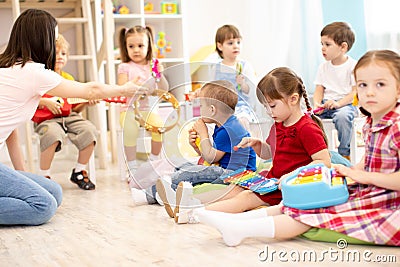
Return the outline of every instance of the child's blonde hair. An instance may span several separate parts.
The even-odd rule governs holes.
[[[274,100],[281,100],[295,93],[304,98],[307,110],[311,117],[323,131],[323,126],[321,120],[317,116],[313,114],[312,109],[305,87],[301,78],[296,75],[292,70],[286,67],[280,67],[274,69],[264,76],[258,84],[257,89],[257,97],[260,103],[267,104],[267,101]],[[326,135],[323,132],[325,143],[328,144]]]
[[[147,61],[151,61],[155,54],[154,42],[153,37],[153,33],[151,28],[147,26],[146,27],[140,26],[139,25],[131,28],[124,28],[120,30],[119,39],[119,44],[121,60],[123,62],[128,62],[132,60],[129,57],[128,52],[126,46],[126,39],[132,34],[143,33],[147,36],[148,40],[148,50],[146,55],[146,59]]]
[[[200,97],[204,98],[205,102],[210,105],[216,105],[223,113],[228,114],[233,114],[238,101],[238,96],[235,90],[234,86],[231,82],[224,80],[215,80],[217,81],[212,81],[205,84],[201,89],[200,93]]]
[[[350,26],[350,25],[345,22],[334,22],[325,26],[322,30],[320,36],[326,36],[334,40],[335,43],[340,46],[343,42],[347,43],[348,48],[347,50],[349,51],[353,45],[355,41],[355,35]]]
[[[218,43],[223,44],[225,40],[227,40],[237,38],[242,38],[239,31],[235,26],[231,25],[224,25],[218,29],[216,33],[215,40],[216,51],[222,59],[223,57],[222,51],[218,49]]]
[[[387,67],[395,78],[399,87],[400,83],[400,56],[396,52],[389,50],[373,50],[364,54],[358,61],[353,70],[355,79],[357,82],[357,70],[368,65],[372,63],[383,66]],[[367,111],[364,108],[360,107],[360,111],[367,116],[371,116],[371,114]]]
[[[65,49],[67,53],[67,56],[69,56],[70,45],[68,41],[66,40],[62,34],[58,34],[58,36],[56,40],[56,48],[58,48]]]

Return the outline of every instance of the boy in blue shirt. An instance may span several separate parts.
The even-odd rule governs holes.
[[[170,204],[175,202],[175,190],[180,182],[185,181],[192,183],[194,185],[205,183],[222,183],[219,178],[222,175],[241,168],[256,171],[256,154],[252,148],[247,148],[234,151],[234,146],[238,144],[244,137],[250,137],[249,133],[241,124],[234,114],[235,108],[238,101],[238,96],[232,83],[228,81],[217,80],[206,84],[202,88],[199,95],[200,99],[200,108],[201,118],[195,122],[189,133],[189,143],[207,164],[199,165],[190,163],[186,163],[176,168],[176,170],[171,176],[171,182],[164,179],[158,179],[156,188],[153,186],[150,194],[155,198],[156,189],[165,206],[166,210],[171,217],[175,216]],[[212,137],[213,141],[211,142],[206,124],[215,124],[214,131]],[[151,196],[147,195],[147,202],[150,203]]]

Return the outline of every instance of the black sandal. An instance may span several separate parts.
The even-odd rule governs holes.
[[[90,180],[88,176],[87,171],[83,170],[79,172],[77,172],[76,174],[75,169],[73,169],[70,179],[73,183],[77,184],[81,189],[88,190],[94,190],[95,188],[95,184],[93,184]]]

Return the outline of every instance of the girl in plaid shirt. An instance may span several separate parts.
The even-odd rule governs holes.
[[[354,72],[357,84],[357,93],[361,109],[367,116],[367,120],[363,130],[365,142],[365,155],[359,163],[351,168],[340,165],[333,166],[339,174],[353,179],[356,183],[348,186],[350,196],[346,203],[325,208],[302,210],[279,205],[238,214],[230,214],[214,211],[200,210],[196,213],[200,221],[216,228],[220,231],[225,242],[229,246],[237,246],[245,237],[292,238],[304,233],[313,227],[329,229],[363,241],[384,245],[400,246],[400,106],[399,102],[400,94],[400,57],[397,53],[387,50],[369,51],[360,59],[355,67]]]

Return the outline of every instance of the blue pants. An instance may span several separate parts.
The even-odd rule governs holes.
[[[62,190],[60,185],[53,181],[41,176],[35,174],[13,170],[0,162],[0,225],[39,225],[45,223],[53,217],[62,200]]]
[[[338,133],[338,138],[340,143],[338,149],[339,154],[343,156],[350,156],[350,144],[352,136],[353,128],[353,122],[354,118],[358,113],[356,107],[351,104],[349,104],[338,109],[334,109],[330,110],[326,109],[322,114],[318,115],[321,119],[332,119],[333,122]],[[325,99],[323,103],[326,101]]]
[[[222,175],[232,171],[216,166],[209,166],[199,165],[191,163],[185,163],[180,166],[176,168],[174,173],[171,176],[171,185],[172,189],[176,190],[180,182],[185,181],[192,183],[193,186],[200,184],[206,183],[223,184],[223,181],[218,178]],[[154,185],[150,188],[146,189],[147,194],[147,199],[150,204],[156,203],[155,197],[156,191],[156,186]]]

